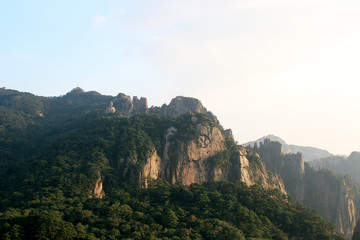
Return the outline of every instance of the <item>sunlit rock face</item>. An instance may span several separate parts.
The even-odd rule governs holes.
[[[101,199],[101,198],[105,197],[105,193],[103,189],[103,180],[100,172],[98,172],[98,180],[96,182],[93,190],[89,197],[91,198],[93,197]]]
[[[159,156],[155,149],[148,152],[146,162],[139,174],[135,169],[137,161],[136,157],[127,159],[123,172],[123,176],[127,176],[134,183],[139,182],[140,185],[147,187],[149,179],[162,179],[174,184],[179,182],[185,185],[189,185],[195,183],[201,183],[212,180],[218,181],[218,180],[241,181],[245,182],[249,187],[257,183],[266,188],[278,188],[281,192],[286,193],[284,185],[280,177],[267,171],[264,163],[254,163],[246,157],[251,153],[247,150],[243,148],[237,153],[235,158],[232,159],[232,163],[218,164],[214,164],[214,159],[220,154],[227,150],[226,142],[226,138],[222,130],[217,127],[197,123],[196,127],[199,133],[198,139],[188,142],[183,142],[173,139],[173,135],[179,130],[173,127],[166,130],[162,156]],[[191,121],[198,121],[195,117]]]
[[[178,96],[178,97],[172,99],[169,105],[164,104],[160,107],[154,107],[149,110],[151,114],[152,113],[159,114],[167,116],[171,116],[176,117],[189,112],[194,113],[207,113],[206,109],[201,103],[198,99],[187,97]]]
[[[115,107],[113,107],[113,102],[111,101],[109,105],[104,112],[105,112],[105,114],[115,113],[116,111]]]

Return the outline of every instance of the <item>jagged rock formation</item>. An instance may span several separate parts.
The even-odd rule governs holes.
[[[164,104],[160,107],[154,107],[150,109],[150,113],[158,114],[167,116],[171,116],[176,117],[183,114],[188,112],[197,113],[206,113],[207,111],[206,109],[201,103],[198,99],[188,97],[178,96],[176,98],[172,99],[169,105]]]
[[[259,140],[249,142],[242,144],[245,147],[249,146],[254,147],[255,143],[259,146],[262,142],[263,144],[266,139],[271,139],[269,140],[279,142],[283,146],[283,150],[285,154],[292,153],[296,153],[300,152],[301,153],[303,157],[305,162],[307,162],[322,158],[328,157],[333,155],[327,151],[317,148],[305,146],[300,146],[287,144],[284,140],[279,137],[269,134],[271,135],[268,135],[258,139]]]
[[[219,169],[212,169],[207,166],[207,161],[211,157],[215,156],[216,154],[225,150],[225,139],[220,130],[216,127],[212,128],[198,124],[197,127],[200,133],[200,136],[197,143],[193,141],[191,143],[185,144],[181,142],[176,142],[170,143],[169,134],[167,134],[168,138],[166,144],[169,146],[165,149],[162,164],[163,173],[162,171],[162,177],[168,181],[174,183],[180,181],[186,185],[193,183],[199,183],[211,180],[219,180],[225,178],[224,173]],[[170,129],[168,133],[174,131]],[[176,148],[174,153],[175,146]]]
[[[207,111],[205,107],[201,103],[198,99],[187,97],[179,96],[171,100],[169,105],[164,104],[160,107],[153,107],[149,108],[148,105],[147,99],[142,97],[139,99],[135,95],[131,100],[131,97],[121,93],[116,96],[116,98],[112,100],[116,109],[122,114],[126,116],[132,116],[139,113],[147,113],[159,114],[159,115],[176,117],[189,112],[194,113],[206,113]]]
[[[196,127],[199,133],[198,139],[188,142],[184,142],[176,138],[176,133],[179,131],[174,127],[168,128],[165,134],[165,139],[162,156],[159,156],[155,149],[150,150],[147,155],[144,167],[139,172],[136,166],[138,161],[137,157],[130,158],[126,159],[122,174],[125,179],[130,179],[131,182],[136,183],[146,187],[149,179],[162,179],[174,184],[180,182],[185,185],[189,185],[193,183],[201,183],[212,180],[244,181],[248,186],[259,184],[266,188],[272,189],[273,188],[279,189],[281,192],[286,193],[284,185],[280,177],[269,172],[259,158],[259,156],[242,147],[231,159],[224,159],[223,154],[228,151],[226,141],[228,141],[220,128],[215,126],[205,125],[201,123],[196,123],[197,119],[193,116],[190,121],[195,121]]]
[[[350,174],[359,185],[360,183],[360,152],[352,152],[349,157],[336,156],[332,156],[313,161],[312,160],[309,164],[316,169],[322,169],[320,168],[328,169],[342,175]]]
[[[244,148],[240,153],[241,170],[242,174],[240,180],[246,182],[249,187],[255,184],[258,184],[268,189],[275,188],[279,189],[282,193],[287,194],[284,183],[282,179],[278,174],[274,174],[267,170],[265,163],[261,160],[259,155]],[[252,167],[249,163],[248,157],[253,162],[257,162],[257,165],[253,164]]]
[[[360,215],[360,193],[357,187],[348,179],[337,176],[333,173],[325,170],[319,171],[315,170],[305,163],[301,154],[284,154],[282,146],[279,142],[273,142],[269,140],[265,140],[258,148],[255,146],[254,151],[258,152],[260,156],[270,170],[276,174],[280,175],[284,181],[286,191],[296,200],[315,210],[327,220],[335,224],[338,230],[343,233],[350,239],[352,235],[357,219]]]
[[[233,140],[234,140],[234,137],[231,129],[226,129],[224,132],[226,138]]]
[[[137,96],[134,96],[133,99],[133,106],[134,112],[144,113],[148,111],[148,103],[146,98],[142,97],[139,100]]]
[[[121,93],[116,96],[116,98],[112,100],[114,104],[114,107],[122,114],[129,117],[139,113],[146,113],[148,110],[148,106],[147,99],[142,97],[143,98],[138,99],[138,97],[134,96],[131,100],[131,97]]]
[[[98,179],[95,184],[95,186],[90,196],[91,197],[99,198],[100,199],[104,197],[105,197],[105,193],[103,189],[103,180],[100,172],[98,172]]]
[[[109,105],[104,112],[105,112],[105,114],[115,113],[116,110],[114,106],[113,108],[113,102],[111,101]]]
[[[62,97],[45,98],[10,90],[3,91],[0,95],[0,159],[2,160],[0,194],[8,199],[0,204],[10,205],[12,198],[21,203],[34,198],[34,193],[49,194],[42,189],[59,189],[59,191],[50,192],[49,196],[81,196],[96,198],[113,197],[117,199],[122,193],[117,191],[122,184],[139,184],[146,187],[150,179],[162,179],[172,183],[192,184],[213,180],[243,181],[249,186],[257,184],[269,189],[278,189],[285,193],[284,183],[277,173],[285,176],[287,187],[300,199],[320,198],[316,193],[304,191],[310,183],[306,181],[306,176],[312,176],[303,161],[300,154],[284,155],[280,162],[275,162],[273,167],[281,169],[274,174],[268,171],[259,154],[235,144],[230,130],[223,130],[216,117],[206,110],[197,99],[178,97],[159,108],[148,108],[146,98],[130,97],[122,93],[117,96],[104,96],[96,92],[85,92],[79,87]],[[347,218],[355,219],[358,215],[356,206],[358,202],[347,181],[340,183],[332,178],[333,184],[329,185],[314,175],[313,178],[319,180],[315,191],[325,190],[325,209],[336,209],[344,232],[348,231]],[[104,116],[104,110],[110,102],[109,113],[116,109],[116,114]],[[24,194],[7,194],[24,187]],[[27,191],[28,184],[36,187],[38,192]],[[301,183],[295,190],[289,182],[296,185],[299,178]],[[278,154],[279,148],[276,148],[274,155]],[[289,173],[284,170],[289,167]],[[327,218],[332,219],[333,214]]]

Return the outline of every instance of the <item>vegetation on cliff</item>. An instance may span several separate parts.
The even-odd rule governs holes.
[[[8,208],[0,213],[0,233],[4,239],[147,239],[288,239],[293,237],[301,239],[344,239],[341,235],[337,234],[333,225],[326,222],[312,211],[300,205],[294,203],[285,195],[276,190],[266,190],[256,185],[250,188],[243,183],[217,182],[209,182],[202,185],[194,184],[187,187],[179,184],[173,185],[160,181],[152,181],[147,189],[133,187],[121,188],[112,192],[104,199],[65,197],[63,191],[57,188],[43,188],[34,199],[25,203],[21,208]]]
[[[0,118],[0,235],[5,239],[269,239],[286,239],[294,237],[308,239],[344,239],[335,230],[333,226],[308,209],[295,203],[285,195],[276,190],[266,190],[257,184],[251,187],[232,179],[236,183],[224,182],[210,182],[185,186],[180,184],[170,185],[167,181],[147,179],[149,188],[139,188],[141,173],[147,163],[148,154],[155,151],[161,157],[164,153],[167,140],[175,147],[197,142],[201,133],[199,126],[223,130],[214,116],[208,113],[188,113],[175,117],[144,113],[128,117],[119,111],[109,115],[102,113],[113,97],[91,92],[85,93],[80,89],[76,89],[62,97],[56,98],[44,98],[8,90],[0,94],[0,109],[3,113]],[[244,150],[231,139],[227,139],[224,144],[225,150],[209,159],[209,166],[224,168],[232,164],[238,164],[239,151]],[[100,200],[94,194],[94,188],[100,181],[106,194]],[[250,159],[251,168],[256,168],[255,164],[261,164],[261,160],[256,157]],[[172,128],[177,130],[167,139],[166,132]],[[171,161],[176,164],[178,155],[174,154]]]

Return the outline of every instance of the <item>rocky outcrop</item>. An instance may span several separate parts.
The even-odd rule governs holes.
[[[210,180],[218,180],[224,177],[222,172],[216,169],[209,169],[207,166],[207,161],[218,153],[225,150],[225,139],[220,130],[216,127],[211,128],[211,127],[198,124],[197,127],[200,133],[200,136],[197,142],[193,141],[187,144],[176,142],[172,143],[179,146],[177,156],[172,156],[178,159],[165,158],[171,156],[171,153],[167,152],[165,156],[163,168],[166,168],[166,165],[170,165],[173,171],[170,176],[166,176],[167,181],[174,183],[179,181],[186,185],[193,183],[199,183]],[[168,148],[168,152],[173,149]],[[216,174],[212,171],[218,172]],[[215,179],[211,179],[212,176]]]
[[[103,189],[103,180],[101,175],[99,171],[98,174],[98,179],[95,184],[94,188],[90,196],[91,197],[99,198],[100,199],[104,197],[105,197],[105,193]]]
[[[146,113],[148,110],[148,106],[147,99],[142,97],[143,98],[138,99],[138,97],[134,96],[132,100],[131,97],[121,93],[116,96],[116,97],[113,101],[114,107],[122,114],[129,117],[139,113]]]
[[[179,96],[171,100],[169,105],[164,104],[160,107],[153,107],[149,108],[148,105],[147,99],[142,97],[140,99],[135,96],[131,99],[131,97],[121,93],[116,96],[116,98],[112,100],[114,106],[113,107],[122,114],[129,117],[139,113],[150,113],[168,116],[176,117],[186,113],[206,113],[207,111],[205,107],[201,103],[198,99],[186,97]]]
[[[353,185],[349,179],[337,176],[336,174],[326,170],[317,171],[305,163],[301,154],[285,154],[281,144],[277,142],[273,142],[269,140],[265,140],[257,149],[256,145],[254,149],[258,153],[269,169],[276,174],[280,175],[284,182],[286,190],[295,200],[302,203],[311,208],[316,210],[320,215],[330,222],[334,223],[340,233],[341,232],[350,239],[352,235],[356,222],[356,218],[360,217],[360,194],[358,189]]]
[[[201,103],[198,99],[188,97],[178,96],[176,98],[172,99],[169,105],[164,104],[160,107],[154,107],[150,109],[150,113],[158,114],[168,116],[178,117],[177,116],[190,112],[193,113],[206,113],[207,111],[206,109]]]
[[[333,156],[313,161],[312,160],[309,164],[316,169],[328,169],[342,175],[350,174],[359,185],[360,183],[360,152],[352,152],[347,158],[342,156]]]
[[[211,127],[198,124],[197,128],[200,134],[198,141],[192,141],[186,144],[172,139],[172,136],[178,131],[173,126],[166,131],[165,139],[165,143],[161,166],[161,178],[166,180],[172,183],[181,182],[186,185],[193,183],[199,183],[210,180],[212,174],[210,172],[206,163],[209,159],[211,157],[225,150],[225,139],[222,133],[217,127],[211,128]]]
[[[296,153],[300,152],[301,153],[303,157],[305,162],[314,161],[312,160],[328,157],[333,155],[327,151],[322,149],[312,147],[304,146],[300,146],[287,144],[284,140],[279,137],[269,134],[271,135],[268,135],[258,139],[258,140],[245,143],[242,144],[242,146],[247,147],[247,146],[254,147],[255,143],[259,146],[261,142],[263,144],[266,139],[270,139],[273,142],[279,142],[283,146],[284,152],[285,154],[292,153]]]
[[[142,97],[139,100],[137,96],[134,96],[132,101],[133,105],[133,109],[132,111],[136,113],[144,113],[148,111],[148,103],[146,98]]]
[[[285,186],[282,179],[278,175],[271,172],[267,170],[265,164],[260,158],[258,154],[248,150],[243,148],[239,151],[240,169],[241,174],[239,179],[244,182],[249,186],[256,184],[260,185],[266,189],[279,189],[282,193],[286,194]]]
[[[285,193],[285,188],[281,178],[266,170],[265,164],[260,161],[258,154],[256,159],[252,156],[255,154],[243,148],[236,152],[232,152],[227,148],[227,142],[231,140],[226,138],[222,130],[218,127],[200,123],[196,117],[192,117],[190,121],[195,125],[198,132],[198,138],[194,140],[186,142],[179,140],[177,136],[179,130],[174,127],[171,127],[165,131],[164,144],[161,157],[154,148],[147,153],[145,164],[139,172],[138,168],[138,160],[136,156],[129,158],[124,161],[123,175],[124,179],[128,179],[132,182],[147,187],[148,179],[162,179],[174,184],[179,182],[185,185],[189,185],[193,183],[201,183],[212,180],[244,181],[249,187],[255,184],[260,184],[266,188],[276,188]]]
[[[160,168],[161,160],[157,153],[155,149],[152,150],[154,151],[149,152],[147,155],[146,163],[140,175],[140,179],[143,179],[143,186],[146,187],[147,187],[148,183],[148,179],[158,179],[159,177]]]
[[[116,111],[115,107],[113,107],[113,102],[111,101],[109,105],[104,112],[106,113],[104,114],[108,114],[113,113]]]
[[[225,137],[229,139],[234,141],[235,140],[233,134],[232,130],[231,129],[227,129],[225,130],[224,131]]]

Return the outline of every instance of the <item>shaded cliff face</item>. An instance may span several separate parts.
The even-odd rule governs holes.
[[[253,149],[261,156],[267,167],[273,172],[280,175],[284,181],[286,190],[295,200],[300,202],[311,208],[315,209],[319,214],[327,220],[335,224],[336,228],[349,238],[351,238],[357,219],[360,215],[360,196],[359,189],[351,181],[351,179],[340,177],[333,173],[325,170],[317,171],[310,167],[303,159],[301,154],[284,154],[282,146],[280,143],[267,140],[257,148]]]
[[[143,98],[138,99],[138,97],[134,96],[131,100],[131,97],[124,94],[120,93],[112,100],[114,109],[122,114],[126,116],[132,116],[139,113],[144,113],[148,112],[148,106],[147,99],[142,97]]]
[[[332,154],[325,150],[317,148],[305,146],[300,146],[288,144],[282,139],[272,134],[268,135],[258,139],[259,140],[249,142],[242,144],[243,146],[248,147],[246,146],[254,147],[255,143],[259,146],[261,142],[263,144],[266,139],[270,139],[273,142],[279,142],[283,146],[284,152],[285,154],[292,153],[296,153],[300,152],[303,156],[305,162],[309,162],[314,160],[331,156],[333,156]]]
[[[20,136],[14,135],[8,145],[1,144],[0,157],[11,164],[17,159],[27,159],[33,155],[34,163],[46,166],[46,174],[50,175],[66,190],[66,194],[80,194],[100,198],[114,186],[124,183],[134,183],[146,186],[149,179],[163,179],[171,183],[181,182],[186,185],[214,180],[244,181],[248,186],[259,184],[267,188],[276,188],[285,193],[281,179],[276,175],[270,173],[257,155],[235,144],[231,130],[224,130],[214,115],[206,110],[198,99],[183,97],[176,97],[166,106],[148,108],[146,99],[119,94],[115,97],[102,95],[96,92],[86,92],[78,87],[64,96],[51,98],[42,98],[29,94],[6,90],[0,97],[0,112],[11,113],[2,115],[5,123],[14,118],[17,122],[8,125],[17,126],[19,130],[26,129],[21,137],[33,136],[27,143],[12,141]],[[76,180],[87,188],[85,193],[69,185],[66,179],[78,177],[85,170],[85,175]],[[6,134],[9,126],[0,122],[0,133]],[[27,178],[32,179],[43,173],[29,172]],[[39,186],[47,187],[47,183],[38,179]],[[7,181],[2,181],[1,188],[6,189]],[[46,148],[53,150],[44,154],[40,154]],[[57,172],[61,167],[66,167],[66,171]],[[14,157],[18,151],[22,155]],[[11,173],[11,168],[3,170]],[[9,149],[18,149],[10,152]],[[34,155],[37,150],[39,155]]]
[[[342,175],[350,174],[359,185],[360,183],[360,153],[358,152],[353,152],[346,158],[347,157],[337,156],[333,156],[325,158],[324,158],[310,162],[309,164],[316,169],[318,169],[323,168],[328,169]]]
[[[357,223],[352,237],[351,240],[360,240],[360,219]]]

